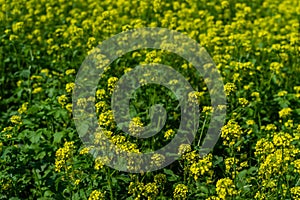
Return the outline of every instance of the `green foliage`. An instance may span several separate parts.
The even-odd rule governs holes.
[[[137,0],[130,1],[58,0],[40,1],[0,0],[0,171],[0,199],[162,199],[300,199],[300,106],[299,23],[300,15],[299,2],[295,0],[216,1],[196,0],[183,1]],[[210,96],[205,82],[196,69],[175,53],[152,49],[142,49],[125,54],[113,62],[99,81],[95,97],[96,101],[95,110],[107,137],[116,145],[126,151],[133,152],[145,152],[160,149],[171,141],[179,128],[181,117],[180,103],[172,91],[165,87],[153,84],[142,86],[133,93],[130,103],[130,114],[133,119],[131,131],[151,122],[150,107],[161,103],[167,112],[166,124],[157,135],[146,139],[140,139],[127,135],[115,124],[111,115],[111,95],[116,80],[139,64],[155,62],[170,66],[183,75],[196,91],[196,99],[200,104],[199,128],[195,139],[191,145],[181,145],[178,150],[182,155],[179,160],[158,171],[133,174],[118,171],[107,166],[110,158],[104,157],[95,158],[88,152],[92,149],[84,146],[75,128],[72,112],[72,94],[76,75],[84,59],[93,48],[103,41],[120,32],[140,27],[161,27],[175,30],[186,34],[201,44],[209,52],[222,76],[227,97],[227,114],[226,123],[220,131],[221,138],[211,153],[204,157],[199,157],[199,151],[210,122],[212,110]],[[152,161],[159,165],[162,158],[158,156]]]

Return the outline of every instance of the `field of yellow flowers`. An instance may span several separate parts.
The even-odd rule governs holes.
[[[213,1],[205,0],[119,0],[0,0],[0,162],[0,199],[135,199],[203,199],[210,200],[245,199],[300,199],[300,44],[300,2],[296,0],[217,0]],[[130,106],[132,118],[129,128],[133,133],[149,123],[148,111],[152,104],[162,103],[168,114],[165,125],[156,136],[141,140],[124,134],[115,123],[111,109],[111,98],[115,85],[122,76],[141,63],[161,63],[171,66],[183,75],[197,92],[195,97],[200,103],[199,129],[193,144],[182,144],[178,149],[180,159],[157,171],[137,173],[122,172],[107,166],[110,158],[106,156],[93,158],[89,147],[84,146],[75,127],[72,111],[72,93],[74,89],[76,75],[83,61],[92,49],[102,42],[121,32],[142,27],[162,27],[185,34],[203,46],[213,59],[223,79],[225,93],[227,98],[227,110],[226,121],[220,132],[220,139],[211,152],[200,158],[201,136],[207,131],[212,111],[208,89],[191,64],[177,55],[157,49],[141,49],[125,54],[112,63],[99,82],[95,95],[96,102],[95,107],[99,123],[112,143],[127,152],[144,152],[163,147],[175,137],[180,119],[180,109],[175,95],[166,88],[155,85],[145,85],[134,92]],[[151,163],[159,166],[166,158],[158,154],[151,158]],[[101,134],[95,134],[95,144],[101,144]],[[80,104],[89,104],[89,99],[81,99]]]

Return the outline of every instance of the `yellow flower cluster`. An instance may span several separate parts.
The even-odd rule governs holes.
[[[115,88],[116,84],[118,80],[118,78],[116,77],[110,77],[108,80],[108,90],[110,94],[112,94]]]
[[[166,175],[164,174],[156,174],[154,177],[154,182],[157,184],[162,184],[166,183],[167,179],[166,181]]]
[[[108,130],[112,129],[116,126],[115,123],[112,110],[107,110],[107,111],[100,113],[99,118],[98,116],[98,121],[100,126],[106,128]]]
[[[203,158],[199,159],[196,163],[193,163],[190,167],[190,172],[192,176],[193,176],[195,180],[197,180],[199,176],[203,176],[204,174],[208,172],[213,173],[213,171],[211,171],[212,165],[212,154],[208,154]]]
[[[18,113],[21,114],[26,113],[28,106],[28,104],[30,103],[26,102],[25,103],[24,102],[18,110]]]
[[[212,106],[204,106],[202,112],[206,114],[207,115],[211,114],[213,111],[214,110]]]
[[[16,115],[13,115],[10,119],[10,121],[14,124],[19,125],[17,124],[22,124],[22,120],[20,116]]]
[[[297,187],[294,187],[290,189],[293,199],[300,199],[300,186],[295,186]]]
[[[295,160],[293,162],[294,168],[294,172],[300,174],[300,159]]]
[[[193,91],[194,92],[190,92],[188,95],[188,101],[192,103],[199,103],[199,99],[202,95],[203,97],[203,92]]]
[[[265,127],[262,127],[262,131],[263,130],[269,131],[269,134],[265,137],[257,141],[255,149],[255,154],[260,162],[258,170],[258,180],[260,180],[262,185],[262,189],[256,193],[255,198],[258,199],[267,199],[267,195],[268,191],[272,193],[278,192],[278,187],[281,188],[284,196],[287,194],[287,186],[280,184],[280,179],[290,173],[299,173],[299,166],[300,162],[296,159],[300,152],[300,150],[294,145],[295,137],[288,133],[282,131],[276,132],[277,128],[274,124],[270,124]],[[292,170],[291,166],[293,166],[293,170]]]
[[[243,98],[239,98],[238,100],[240,105],[243,107],[247,106],[249,102],[247,99]]]
[[[110,161],[108,157],[98,157],[95,159],[95,163],[94,168],[95,170],[99,170],[103,168],[103,166],[109,162]]]
[[[164,134],[164,138],[168,140],[169,139],[173,137],[175,133],[175,131],[171,129],[167,130]]]
[[[293,139],[291,135],[287,133],[281,132],[279,133],[274,135],[273,140],[273,144],[278,147],[284,147],[282,148],[289,147],[291,146],[291,143]]]
[[[148,197],[159,195],[158,194],[159,190],[158,191],[158,187],[156,183],[148,183],[144,186],[143,190],[142,195],[149,198],[147,199],[149,200],[153,199]]]
[[[32,92],[32,94],[36,94],[42,92],[43,88],[41,87],[36,87],[38,88],[34,88]]]
[[[98,89],[96,92],[96,96],[98,100],[101,100],[105,98],[106,96],[105,97],[106,93],[104,89]]]
[[[178,184],[178,186],[177,184],[173,192],[173,198],[176,199],[185,199],[187,198],[188,188],[186,185],[182,184]]]
[[[128,194],[132,194],[135,198],[137,200],[141,199],[142,197],[142,192],[144,188],[144,184],[139,182],[130,182],[128,189]]]
[[[72,93],[73,89],[74,91],[75,83],[71,82],[72,83],[67,83],[66,86],[66,88],[65,88],[67,92],[68,93]]]
[[[74,143],[73,141],[69,142],[65,142],[63,147],[58,149],[56,152],[55,157],[56,155],[55,162],[55,171],[60,172],[62,167],[67,167],[66,169],[68,169],[68,167],[66,165],[67,162],[72,156],[74,148],[75,148]]]
[[[225,94],[228,96],[233,92],[236,90],[236,85],[233,83],[226,83],[224,86]]]
[[[65,73],[67,76],[73,74],[77,73],[76,72],[76,70],[74,69],[67,69],[65,72]]]
[[[151,160],[150,164],[154,166],[160,167],[163,163],[165,161],[165,157],[163,155],[155,153],[151,158]]]
[[[285,118],[291,114],[292,110],[291,108],[283,108],[283,109],[279,111],[279,117],[281,118]]]
[[[165,182],[166,177],[161,174],[159,174],[154,177],[156,177],[155,180],[155,182],[150,182],[146,184],[143,183],[138,181],[136,182],[130,182],[128,189],[128,194],[132,194],[135,198],[133,198],[137,200],[141,199],[145,199],[152,200],[157,199],[157,196],[159,193],[160,186]],[[158,176],[159,175],[159,178],[157,178]],[[157,181],[158,179],[159,181],[159,182]]]
[[[192,148],[191,150],[191,145],[189,144],[182,144],[179,146],[178,153],[179,155],[183,155],[183,156],[190,152],[191,152]]]
[[[132,119],[129,124],[129,129],[130,133],[134,136],[137,136],[142,132],[143,128],[143,123],[141,122],[141,118],[139,117],[136,117],[132,118]]]
[[[91,148],[94,148],[92,147],[85,147],[81,149],[79,153],[81,155],[88,154]]]
[[[58,97],[58,102],[63,108],[65,106],[68,101],[68,97],[66,95],[62,95]]]
[[[24,100],[34,104],[45,97],[50,100],[57,95],[58,104],[69,112],[67,116],[71,116],[72,109],[71,96],[75,86],[74,76],[81,63],[81,58],[90,54],[96,45],[118,33],[142,27],[162,27],[183,33],[199,42],[213,58],[225,84],[224,90],[228,100],[228,116],[233,116],[222,129],[221,134],[223,145],[216,147],[222,149],[215,158],[210,154],[202,159],[193,146],[186,144],[180,145],[178,152],[182,157],[172,170],[184,174],[181,181],[188,185],[180,184],[175,187],[172,198],[185,199],[199,189],[197,184],[216,180],[216,191],[213,184],[207,184],[208,193],[201,187],[203,199],[211,195],[208,199],[234,199],[238,193],[234,183],[242,184],[252,182],[253,194],[246,193],[236,199],[253,199],[255,194],[255,198],[262,199],[283,198],[300,199],[298,177],[300,171],[299,152],[300,129],[297,105],[300,97],[300,87],[294,79],[300,71],[297,62],[300,49],[299,24],[297,17],[300,13],[299,3],[295,0],[275,0],[239,1],[219,0],[215,1],[189,0],[185,1],[139,0],[126,1],[98,0],[79,1],[74,2],[63,0],[29,0],[22,2],[15,0],[0,0],[0,19],[1,25],[0,49],[3,66],[12,66],[13,72],[22,80],[16,79],[17,93]],[[94,138],[95,148],[101,150],[105,139],[109,139],[118,151],[141,153],[138,147],[142,146],[130,137],[121,135],[115,123],[109,100],[122,73],[130,71],[136,64],[149,63],[163,63],[170,53],[154,49],[140,49],[123,56],[110,66],[100,83],[106,89],[96,89],[95,104],[99,125],[104,129],[103,134],[95,133]],[[187,95],[189,102],[209,105],[210,100],[205,95],[208,88],[198,83],[202,81],[191,76],[196,74],[192,64],[171,55],[170,63],[167,58],[165,64],[171,64],[183,74],[195,89],[201,88],[202,92],[193,92]],[[140,183],[138,179],[130,184],[130,194],[137,198],[156,199],[159,192],[164,196],[161,185],[169,180],[169,175],[161,174],[154,177],[154,182]],[[4,141],[15,137],[14,125],[25,123],[24,129],[31,126],[27,115],[29,103],[24,103],[18,110],[18,114],[12,113],[8,126],[3,129],[2,148],[6,148],[6,144],[18,146],[15,142],[20,140]],[[55,169],[58,173],[70,167],[75,147],[74,142],[65,142],[64,146],[56,151]],[[134,135],[138,135],[142,130],[143,124],[140,118],[133,118],[129,125],[129,131]],[[171,124],[159,138],[166,142],[174,137],[177,123],[171,120]],[[97,157],[93,168],[100,171],[109,160],[105,157]],[[167,159],[159,154],[155,154],[149,161],[151,165],[158,166]],[[220,167],[228,178],[221,179],[217,172],[211,179],[213,167]],[[105,199],[104,194],[97,190],[90,192],[90,199]],[[82,109],[86,108],[93,99],[80,98],[77,103]],[[211,106],[203,106],[202,115],[208,118],[214,110]],[[241,170],[249,166],[256,179],[254,185],[252,174],[243,175]],[[51,121],[40,120],[36,126],[45,128]],[[222,157],[223,162],[221,166],[214,166],[213,159]],[[158,147],[157,139],[149,138],[149,146]],[[14,184],[2,182],[4,190],[9,190]],[[89,148],[82,148],[78,155],[88,154]],[[104,55],[102,64],[96,68],[102,68],[108,61]],[[61,83],[65,89],[65,93],[58,95]],[[74,177],[74,185],[81,183],[79,177]],[[210,69],[211,64],[206,64],[203,71]],[[170,80],[169,84],[177,84],[179,80]],[[1,91],[1,99],[6,98],[5,91]],[[23,68],[30,65],[29,75]],[[206,78],[205,83],[211,83],[215,80]],[[141,179],[147,181],[152,172]],[[240,190],[246,192],[246,186],[241,185]],[[279,111],[270,106],[280,105]],[[181,116],[171,113],[177,120]],[[238,174],[243,181],[235,180]],[[174,45],[162,43],[161,47]],[[27,133],[20,130],[20,137]],[[143,106],[137,105],[137,111]],[[25,54],[18,57],[18,53]],[[10,73],[11,69],[4,70]]]
[[[225,168],[227,173],[229,173],[230,169],[235,168],[238,162],[238,159],[233,157],[228,157],[230,158],[226,158],[225,161]]]
[[[104,192],[103,194],[101,191],[97,190],[93,190],[90,194],[89,198],[87,199],[90,200],[104,200],[105,198]]]
[[[238,123],[233,120],[229,120],[227,124],[222,127],[221,132],[221,136],[223,140],[223,144],[226,145],[230,146],[228,147],[233,147],[236,143],[236,142],[240,140],[241,136],[243,133],[242,129],[241,128]]]
[[[100,101],[95,104],[96,109],[96,113],[98,113],[98,114],[107,110],[108,106],[104,101]]]
[[[218,196],[221,200],[225,200],[233,197],[238,194],[238,190],[237,192],[236,187],[231,179],[227,178],[223,178],[223,179],[218,180],[216,184],[216,191]]]

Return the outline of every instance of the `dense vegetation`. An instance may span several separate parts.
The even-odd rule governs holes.
[[[240,0],[224,1],[188,0],[184,1],[142,0],[119,1],[103,0],[0,0],[0,181],[0,199],[209,199],[300,199],[300,45],[300,3],[296,0]],[[182,144],[178,150],[182,155],[179,160],[164,168],[154,172],[132,173],[122,172],[106,166],[109,157],[93,157],[89,152],[89,148],[84,146],[76,131],[72,113],[72,94],[76,75],[83,61],[90,51],[103,41],[120,32],[141,27],[163,27],[186,34],[204,47],[213,59],[223,78],[224,87],[227,98],[227,112],[226,121],[220,133],[220,139],[212,152],[203,158],[198,155],[201,144],[199,135],[207,130],[212,110],[209,94],[205,83],[188,62],[177,55],[157,49],[143,49],[125,54],[113,63],[99,82],[95,96],[96,102],[95,106],[100,125],[105,129],[106,136],[116,145],[125,151],[136,152],[160,148],[172,140],[178,128],[180,116],[178,101],[172,92],[166,88],[155,85],[146,85],[138,89],[133,95],[131,103],[132,124],[131,132],[150,122],[148,112],[151,105],[159,103],[163,104],[168,114],[165,126],[155,137],[140,141],[129,136],[120,131],[114,122],[110,105],[112,92],[117,81],[125,74],[141,63],[160,63],[171,66],[183,75],[197,91],[195,97],[200,103],[200,115],[198,135],[192,145]],[[152,161],[158,166],[165,159],[157,154]]]

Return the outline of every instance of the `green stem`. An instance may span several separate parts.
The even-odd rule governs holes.
[[[199,148],[201,140],[203,133],[206,122],[207,116],[206,114],[205,119],[202,126],[200,135],[197,145]]]
[[[109,167],[107,171],[108,171],[107,175],[108,173],[107,182],[109,187],[110,197],[111,200],[114,200],[112,186],[111,180],[111,176],[113,173],[111,175],[110,170],[110,169]]]

